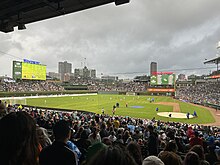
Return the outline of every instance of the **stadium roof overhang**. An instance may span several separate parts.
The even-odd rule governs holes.
[[[213,59],[203,62],[205,63],[203,64],[219,64],[220,62],[220,57],[218,57]]]
[[[20,30],[25,29],[25,24],[26,24],[47,19],[54,17],[79,11],[110,3],[114,2],[116,6],[117,5],[120,5],[125,3],[129,3],[130,0],[0,0],[0,31],[5,32],[5,33],[14,31],[14,27],[18,26],[19,31]]]

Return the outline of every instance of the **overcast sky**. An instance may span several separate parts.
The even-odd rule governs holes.
[[[0,51],[5,52],[16,57],[0,53],[0,75],[12,75],[12,61],[25,59],[35,60],[47,65],[47,72],[51,71],[58,72],[58,61],[67,61],[72,63],[73,68],[81,68],[84,63],[86,57],[86,65],[90,68],[97,70],[97,77],[102,73],[105,75],[117,75],[120,77],[129,77],[133,78],[136,75],[149,75],[150,65],[151,60],[157,62],[159,71],[170,71],[177,70],[176,73],[193,74],[206,74],[215,69],[199,69],[185,70],[193,68],[215,67],[215,65],[203,65],[204,60],[216,57],[217,51],[216,47],[218,41],[220,41],[220,0],[132,0],[127,5],[117,6],[113,3],[83,11],[66,15],[26,25],[27,29],[19,32],[16,27],[13,33],[4,33],[0,32]],[[179,69],[185,69],[180,72]]]

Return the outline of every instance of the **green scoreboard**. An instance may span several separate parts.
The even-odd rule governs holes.
[[[173,86],[175,83],[175,74],[155,74],[157,75],[152,75],[150,79],[150,84],[153,85],[169,85]]]
[[[18,61],[13,61],[13,79],[17,80],[17,79],[38,80],[46,80],[46,65],[44,65],[37,63],[22,62]]]

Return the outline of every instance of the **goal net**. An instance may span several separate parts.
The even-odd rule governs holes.
[[[8,104],[13,105],[17,104],[26,105],[27,103],[26,98],[10,98],[12,99],[5,100]]]
[[[126,95],[129,96],[135,96],[137,94],[134,92],[126,92]]]

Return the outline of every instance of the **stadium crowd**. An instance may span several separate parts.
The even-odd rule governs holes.
[[[71,80],[71,84],[78,85],[86,85],[88,86],[88,90],[93,91],[124,91],[135,92],[146,91],[146,83],[142,82],[135,82],[131,81],[127,82],[119,81],[111,81],[113,80],[106,81],[108,80],[103,81],[92,79],[87,79],[79,78],[81,79],[77,79]]]
[[[220,128],[209,126],[191,125],[182,123],[166,122],[136,118],[95,114],[86,112],[66,112],[42,109],[10,106],[6,109],[4,103],[0,103],[0,129],[2,133],[0,135],[0,153],[1,157],[0,164],[21,164],[26,165],[30,164],[34,165],[55,164],[78,164],[99,165],[103,164],[110,165],[200,165],[220,165]],[[50,135],[51,129],[53,133]]]
[[[209,82],[198,84],[193,86],[189,86],[184,88],[177,89],[177,97],[182,100],[187,101],[204,105],[204,104],[208,103],[218,105],[220,105],[220,82],[216,81],[218,82]]]
[[[53,82],[41,81],[19,81],[17,82],[2,82],[1,86],[2,86],[3,91],[10,92],[15,92],[19,91],[19,92],[36,91],[61,91],[65,90],[59,85]]]
[[[131,81],[130,82],[124,83],[123,82],[111,83],[95,82],[92,84],[88,86],[88,89],[92,91],[120,91],[137,92],[146,91],[146,83],[139,82],[135,82]]]
[[[89,91],[122,91],[137,92],[146,91],[146,83],[136,82],[131,81],[129,82],[123,83],[125,82],[119,82],[111,83],[99,81],[91,80],[80,80],[77,79],[72,82],[69,84],[78,85],[87,85]],[[64,89],[63,87],[58,84],[54,82],[42,81],[20,81],[16,82],[3,82],[0,84],[0,88],[2,91],[9,92],[14,92],[18,91],[20,92],[35,91],[33,92],[42,91],[63,91]]]

